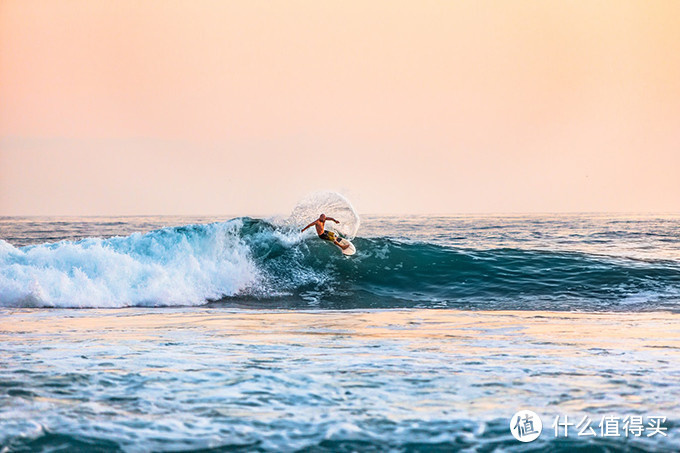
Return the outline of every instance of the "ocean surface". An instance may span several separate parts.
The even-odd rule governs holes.
[[[347,258],[334,246],[298,229],[313,219],[304,208],[288,218],[213,217],[172,217],[0,218],[0,452],[49,451],[214,451],[351,452],[680,451],[680,215],[660,215],[361,216],[337,206],[338,232],[353,239],[358,254]],[[509,430],[513,414],[523,408],[536,412],[544,423],[541,436],[530,444],[517,441]],[[647,429],[641,436],[605,436],[598,425],[604,416],[642,416]],[[580,436],[573,426],[566,437],[551,426],[566,416],[577,424],[585,417],[591,419],[595,436]],[[663,434],[650,435],[649,417],[665,417]]]

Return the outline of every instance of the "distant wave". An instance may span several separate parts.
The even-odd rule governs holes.
[[[161,229],[147,233],[106,239],[92,238],[74,242],[66,241],[17,248],[0,240],[0,307],[101,307],[198,305],[213,302],[238,306],[332,308],[441,307],[459,308],[583,310],[674,309],[680,299],[680,267],[676,262],[639,261],[574,253],[509,249],[463,249],[420,242],[401,242],[386,238],[355,238],[358,254],[348,259],[328,243],[300,233],[297,229],[250,218],[238,218],[226,222]]]

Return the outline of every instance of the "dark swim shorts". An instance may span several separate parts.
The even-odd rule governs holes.
[[[334,232],[324,231],[323,233],[319,235],[319,238],[326,240],[333,241],[335,241],[335,236]]]

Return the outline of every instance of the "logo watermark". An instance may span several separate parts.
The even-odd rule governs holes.
[[[514,414],[510,421],[510,429],[513,436],[518,440],[522,442],[531,442],[540,436],[543,427],[541,419],[535,412],[528,410],[520,410]]]

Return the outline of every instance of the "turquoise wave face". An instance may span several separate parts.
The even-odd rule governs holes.
[[[106,307],[137,306],[197,305],[210,302],[225,305],[277,308],[310,308],[331,309],[407,307],[554,310],[640,310],[677,309],[680,298],[680,265],[675,261],[631,259],[569,251],[548,251],[513,248],[475,248],[436,244],[425,241],[402,241],[385,237],[359,238],[353,240],[359,252],[351,258],[344,257],[334,245],[311,236],[301,235],[298,230],[257,219],[241,218],[225,222],[169,228],[129,236],[34,245],[18,248],[0,241],[0,304],[4,306]]]
[[[514,249],[482,249],[460,248],[420,242],[407,242],[384,238],[354,239],[358,252],[353,258],[342,257],[335,248],[313,238],[287,246],[273,238],[274,227],[264,222],[249,220],[244,225],[242,233],[256,263],[266,277],[258,295],[260,304],[289,307],[309,305],[328,309],[409,307],[428,308],[444,307],[453,308],[584,310],[627,310],[676,309],[680,298],[680,265],[669,261],[646,261],[590,255],[576,252],[557,252]],[[237,295],[222,302],[247,303],[245,298]]]

